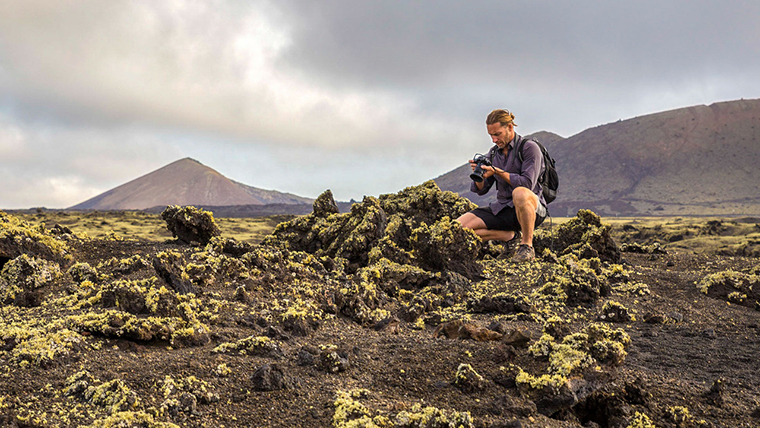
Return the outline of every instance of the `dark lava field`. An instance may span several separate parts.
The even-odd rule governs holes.
[[[501,243],[484,243],[453,220],[473,207],[470,202],[429,182],[394,194],[368,197],[341,215],[329,191],[316,200],[313,213],[282,223],[258,245],[223,237],[211,214],[191,207],[170,207],[161,214],[174,238],[159,242],[113,236],[94,239],[61,225],[44,228],[0,211],[0,427],[495,427],[760,427],[760,266],[747,241],[741,250],[698,252],[665,244],[696,236],[717,240],[722,223],[708,222],[674,238],[631,227],[617,234],[594,213],[583,209],[571,220],[537,230],[535,262],[512,264]]]

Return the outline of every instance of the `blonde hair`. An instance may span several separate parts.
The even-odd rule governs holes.
[[[499,123],[503,126],[506,126],[511,123],[516,127],[517,125],[514,121],[515,116],[509,110],[503,109],[496,109],[491,112],[488,116],[486,120],[486,125],[491,125]]]

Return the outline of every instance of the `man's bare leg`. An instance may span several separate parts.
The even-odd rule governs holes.
[[[531,191],[524,187],[517,187],[512,191],[513,200],[518,221],[521,227],[522,236],[521,240],[521,244],[526,244],[532,246],[533,236],[536,218],[536,210],[538,206],[538,197]]]
[[[511,231],[493,230],[489,230],[481,218],[469,212],[456,219],[463,227],[471,229],[484,241],[495,240],[508,241],[515,236],[515,232]]]

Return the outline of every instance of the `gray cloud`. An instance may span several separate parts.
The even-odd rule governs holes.
[[[758,67],[757,20],[760,8],[756,2],[681,1],[650,1],[626,2],[587,1],[569,2],[522,1],[500,2],[489,1],[461,2],[456,1],[387,3],[382,1],[356,2],[340,1],[287,3],[310,19],[300,27],[289,55],[302,67],[316,67],[332,80],[351,80],[374,86],[432,85],[474,81],[489,84],[527,83],[537,86],[563,87],[566,83],[619,84],[620,80],[649,82],[723,70],[727,62],[732,67]]]
[[[646,113],[680,104],[651,104],[653,93],[673,92],[679,94],[682,102],[711,101],[712,93],[699,100],[695,88],[708,88],[726,81],[756,89],[751,76],[760,70],[757,19],[760,7],[756,2],[672,1],[607,2],[603,1],[557,2],[512,1],[508,2],[404,2],[391,5],[378,1],[350,5],[346,0],[326,3],[289,2],[293,10],[305,10],[306,21],[295,34],[293,48],[288,51],[289,60],[334,85],[353,84],[419,94],[420,98],[448,99],[437,107],[446,113],[481,113],[499,99],[504,103],[535,110],[549,106],[557,98],[566,112],[572,99],[579,110],[596,111],[595,115],[578,110],[581,115],[603,119],[608,106],[630,113]],[[543,115],[547,127],[559,122],[558,133],[574,133],[595,122],[571,125],[555,115]],[[643,101],[647,103],[635,110],[630,107]],[[467,110],[458,109],[457,104],[471,105]]]
[[[760,49],[757,23],[760,3],[674,0],[666,2],[428,1],[401,2],[326,0],[156,2],[145,0],[126,3],[97,0],[0,2],[0,174],[15,185],[0,195],[0,207],[72,205],[183,156],[191,156],[246,184],[312,196],[329,187],[341,199],[397,190],[448,171],[488,145],[482,119],[492,108],[507,107],[515,111],[522,134],[546,129],[567,136],[593,126],[629,117],[694,104],[760,96]]]

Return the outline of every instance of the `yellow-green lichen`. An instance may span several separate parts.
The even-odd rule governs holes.
[[[369,409],[357,400],[360,398],[367,398],[369,392],[366,390],[354,390],[349,392],[339,391],[336,393],[336,397],[333,403],[335,410],[332,420],[333,427],[338,428],[377,428],[389,426],[389,421],[384,417],[380,416],[373,418]]]
[[[415,428],[440,427],[473,428],[474,424],[473,418],[469,412],[449,411],[430,406],[423,406],[419,403],[412,406],[411,411],[400,411],[393,419],[394,427]]]
[[[634,283],[630,283],[616,284],[612,286],[612,290],[616,292],[621,293],[643,296],[650,295],[651,293],[649,286],[647,284],[640,282],[636,282]]]
[[[222,343],[212,350],[213,353],[220,353],[224,354],[237,353],[244,355],[263,356],[279,356],[283,353],[278,343],[266,336],[251,336],[237,341],[233,343],[229,342]]]
[[[625,348],[630,342],[629,336],[621,329],[613,329],[601,323],[591,323],[583,331],[565,336],[558,344],[551,335],[545,333],[528,348],[530,354],[538,358],[548,358],[549,364],[545,374],[534,375],[520,369],[516,379],[518,385],[533,390],[538,390],[547,387],[557,390],[565,384],[570,376],[582,373],[588,369],[596,367],[596,362],[619,366],[624,360],[626,355]]]
[[[545,388],[550,388],[555,391],[559,391],[567,382],[567,377],[560,374],[544,374],[539,376],[535,376],[519,368],[519,372],[515,378],[515,382],[519,387],[528,388],[539,391]]]
[[[87,263],[81,262],[77,262],[70,267],[67,272],[72,278],[75,282],[80,283],[87,281],[97,281],[98,277],[98,273],[96,269],[92,267]]]
[[[210,331],[207,325],[197,321],[191,321],[186,323],[184,327],[175,330],[172,334],[170,340],[170,344],[173,346],[202,346],[210,342],[209,335]]]
[[[34,329],[29,337],[17,344],[11,352],[11,360],[17,363],[28,362],[34,365],[41,366],[45,366],[51,364],[56,361],[86,347],[85,340],[81,335],[68,329],[63,328],[59,330],[51,331],[44,329]]]
[[[145,297],[145,304],[150,313],[165,316],[177,316],[180,300],[176,293],[172,290],[167,289],[165,286],[157,287],[155,282],[153,285],[148,291]]]
[[[553,348],[549,358],[549,373],[565,376],[569,376],[573,373],[579,372],[586,369],[594,364],[594,359],[585,351],[577,349],[571,345],[563,344],[556,344]]]
[[[215,389],[209,383],[194,376],[190,376],[176,379],[166,374],[161,384],[161,393],[165,399],[171,399],[177,397],[183,393],[187,393],[193,395],[197,401],[203,404],[207,404],[219,401],[219,395],[212,391]]]
[[[630,420],[626,428],[656,428],[655,424],[651,420],[645,413],[635,412],[634,416]]]
[[[75,396],[93,404],[105,408],[107,412],[113,414],[118,412],[133,411],[139,406],[139,397],[120,379],[116,379],[103,383],[92,377],[86,370],[75,374],[66,379],[66,388],[63,392],[67,395]]]
[[[369,390],[354,390],[349,392],[338,391],[334,402],[335,410],[331,424],[335,428],[430,428],[435,427],[474,428],[474,422],[469,412],[463,412],[444,410],[430,406],[423,406],[417,402],[410,409],[399,412],[393,418],[378,414],[380,412],[374,411],[358,400],[365,400],[369,398]]]
[[[61,258],[67,260],[71,258],[68,245],[63,241],[58,239],[47,231],[42,224],[35,226],[14,216],[9,215],[0,210],[0,247],[6,248],[9,257],[15,257],[26,253],[38,255],[42,257]]]
[[[481,388],[485,380],[470,364],[460,363],[455,374],[453,384],[467,393]]]
[[[666,414],[669,420],[675,423],[676,427],[680,428],[688,426],[692,422],[693,418],[689,411],[687,407],[681,406],[672,406],[666,409]]]
[[[732,292],[728,294],[727,298],[730,302],[735,303],[741,303],[745,301],[743,300],[746,300],[748,296],[745,294],[738,292]]]
[[[81,428],[125,428],[129,427],[152,428],[179,428],[178,425],[168,422],[163,422],[155,421],[153,415],[143,412],[137,412],[128,411],[124,412],[117,412],[105,418],[94,421],[91,425],[84,426]]]
[[[697,285],[699,290],[706,295],[709,290],[717,285],[721,285],[727,288],[742,291],[747,289],[751,290],[754,285],[760,284],[760,278],[759,276],[731,270],[727,270],[707,275],[701,279]]]
[[[622,322],[635,321],[635,316],[629,313],[631,311],[621,303],[614,301],[608,301],[603,305],[599,319],[603,321],[618,322]]]
[[[48,285],[61,276],[60,268],[57,264],[49,262],[43,259],[28,256],[26,253],[21,255],[9,261],[5,264],[0,272],[0,303],[14,300],[18,294],[27,291],[33,291]]]
[[[221,377],[225,377],[229,376],[232,372],[232,369],[229,368],[226,363],[221,363],[215,368],[214,368],[213,372],[216,376]]]
[[[537,357],[548,357],[551,353],[555,344],[554,339],[551,335],[547,334],[542,334],[542,336],[529,347],[528,350],[532,356]]]
[[[110,337],[121,337],[141,341],[161,340],[185,342],[189,341],[187,335],[192,333],[189,328],[195,331],[201,330],[201,334],[210,330],[205,325],[199,326],[196,321],[185,321],[179,318],[167,317],[139,317],[135,315],[115,310],[107,310],[99,313],[92,312],[81,315],[68,316],[67,321],[76,330],[100,334]],[[208,342],[199,337],[200,345]]]

